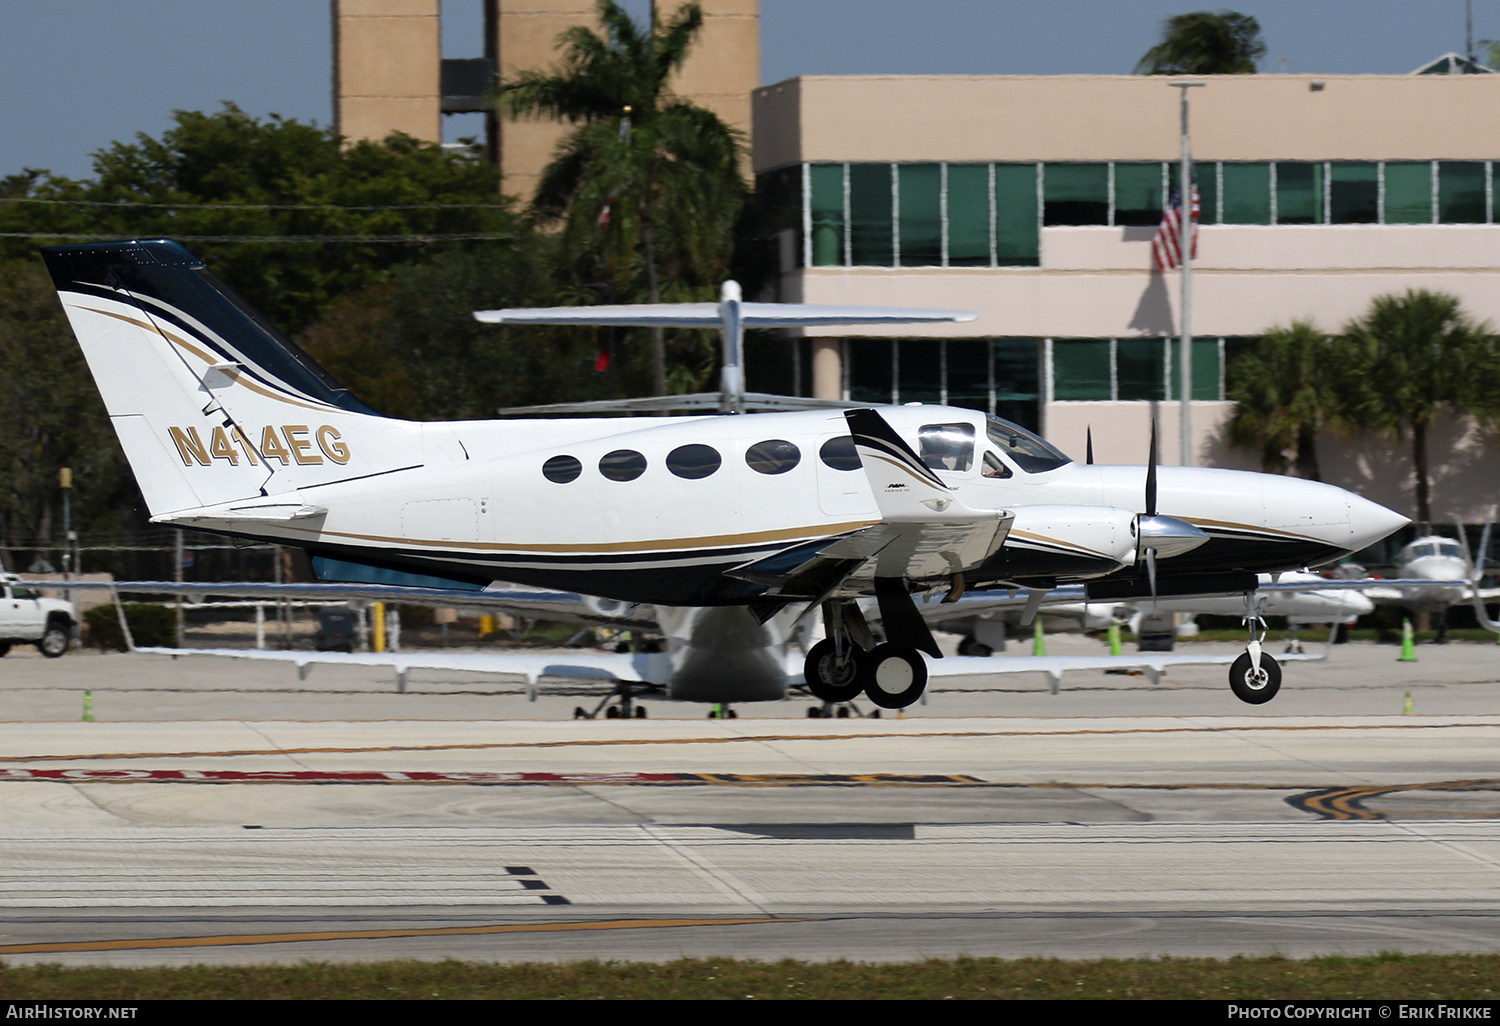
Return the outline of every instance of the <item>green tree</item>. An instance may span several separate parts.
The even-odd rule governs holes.
[[[492,418],[499,407],[604,398],[602,376],[590,372],[598,348],[592,331],[566,328],[507,327],[476,322],[473,310],[549,303],[546,259],[538,253],[546,239],[527,245],[446,252],[423,262],[395,268],[384,282],[337,300],[321,322],[298,338],[305,349],[347,387],[384,414],[422,420]]]
[[[1437,415],[1476,415],[1482,422],[1493,423],[1500,413],[1500,350],[1485,326],[1475,325],[1463,312],[1456,296],[1424,290],[1408,290],[1404,295],[1383,295],[1373,300],[1367,313],[1344,329],[1353,347],[1347,365],[1360,369],[1358,380],[1351,381],[1345,401],[1352,420],[1400,439],[1411,432],[1417,519],[1423,525],[1431,522],[1428,430]]]
[[[1322,481],[1316,447],[1317,433],[1326,427],[1343,428],[1347,424],[1335,377],[1346,358],[1340,354],[1341,341],[1319,331],[1309,322],[1301,319],[1286,327],[1271,328],[1254,346],[1241,352],[1227,368],[1226,396],[1236,403],[1227,426],[1232,443],[1260,451],[1263,471],[1284,474],[1288,468],[1286,453],[1294,452],[1293,465],[1298,476]]]
[[[531,209],[541,223],[562,221],[559,256],[576,291],[603,281],[612,300],[706,299],[726,274],[733,251],[735,225],[748,194],[741,170],[742,144],[736,133],[712,113],[672,95],[667,82],[683,62],[704,18],[697,3],[684,3],[668,21],[643,31],[613,0],[598,0],[597,11],[603,34],[578,26],[560,37],[565,56],[555,69],[523,72],[501,87],[498,106],[507,117],[554,118],[576,124],[543,174]],[[655,394],[668,393],[666,351],[660,327],[652,330],[652,378]],[[701,339],[695,339],[676,370],[690,380],[712,370],[712,343],[705,368]]]
[[[0,261],[0,432],[0,544],[15,548],[48,548],[61,541],[59,468],[73,469],[72,526],[79,531],[119,530],[140,501],[104,408],[40,261]],[[26,568],[27,557],[11,570]]]
[[[389,268],[433,253],[519,237],[529,230],[499,193],[499,173],[480,160],[397,134],[380,143],[360,142],[347,147],[333,130],[275,116],[260,121],[227,103],[216,113],[176,111],[173,126],[158,139],[142,134],[132,143],[117,142],[95,154],[93,179],[70,180],[31,170],[0,182],[0,222],[6,231],[65,236],[11,244],[11,254],[22,257],[36,244],[100,237],[173,236],[181,239],[281,329],[292,335],[314,322],[335,298],[377,282]]]
[[[1256,72],[1258,63],[1265,55],[1266,49],[1257,20],[1253,17],[1229,11],[1214,13],[1204,11],[1172,16],[1163,21],[1161,41],[1145,53],[1135,69],[1136,74],[1166,75],[1250,74]]]

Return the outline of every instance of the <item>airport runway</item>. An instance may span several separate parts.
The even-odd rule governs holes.
[[[98,655],[0,661],[0,876],[0,960],[132,965],[421,957],[511,961],[587,958],[667,959],[685,955],[886,961],[961,955],[1081,957],[1500,950],[1500,707],[1494,646],[1451,645],[1397,665],[1393,648],[1341,646],[1331,663],[1297,667],[1277,701],[1256,709],[1234,702],[1213,671],[1183,671],[1155,690],[1141,679],[1080,675],[1055,696],[1013,677],[991,692],[978,680],[939,693],[901,719],[806,720],[806,700],[744,708],[740,720],[702,720],[702,708],[653,703],[651,720],[564,719],[581,696],[548,691],[534,704],[519,689],[435,679],[396,696],[378,674],[346,679],[317,670],[301,691],[290,669]],[[101,722],[78,722],[85,689]]]

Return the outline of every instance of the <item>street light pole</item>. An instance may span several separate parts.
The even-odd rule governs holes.
[[[1181,299],[1180,306],[1181,330],[1178,375],[1178,386],[1180,398],[1180,462],[1184,467],[1194,464],[1191,423],[1192,361],[1191,302],[1191,281],[1192,259],[1197,227],[1192,217],[1192,161],[1189,124],[1189,89],[1206,85],[1203,81],[1177,81],[1168,84],[1180,89],[1181,157],[1179,191],[1179,245],[1181,253]]]

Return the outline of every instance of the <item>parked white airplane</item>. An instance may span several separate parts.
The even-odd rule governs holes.
[[[940,654],[910,595],[1004,585],[1030,589],[1035,604],[1059,582],[1086,582],[1090,598],[1255,590],[1255,574],[1333,561],[1405,525],[1407,518],[1339,488],[1309,481],[1234,471],[1156,466],[1155,451],[1145,467],[1079,466],[1043,440],[1012,424],[974,411],[936,406],[697,417],[414,423],[382,417],[353,397],[178,244],[165,239],[44,248],[43,255],[155,522],[302,547],[324,578],[367,579],[392,571],[452,585],[510,581],[662,606],[733,607],[760,623],[789,606],[821,606],[829,635],[805,662],[810,689],[835,702],[862,692],[878,705],[897,709],[919,699],[928,675],[921,653]],[[1279,688],[1280,670],[1254,636],[1230,672],[1231,688],[1247,702],[1265,701]],[[875,595],[888,641],[876,647],[855,600]]]
[[[1402,548],[1396,559],[1398,578],[1363,589],[1365,595],[1377,604],[1397,606],[1419,613],[1437,614],[1438,640],[1443,640],[1447,629],[1447,610],[1454,605],[1472,602],[1479,612],[1481,625],[1486,625],[1488,618],[1482,603],[1500,597],[1500,591],[1478,588],[1483,566],[1477,566],[1468,549],[1467,540],[1462,535],[1457,539],[1435,535],[1427,535],[1414,540]],[[1487,522],[1482,546],[1488,544],[1489,526]]]

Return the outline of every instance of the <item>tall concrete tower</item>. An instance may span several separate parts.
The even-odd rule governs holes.
[[[594,0],[484,0],[485,58],[445,61],[441,55],[441,0],[332,0],[335,127],[349,139],[381,139],[395,130],[425,141],[441,141],[443,113],[487,112],[486,151],[505,175],[505,191],[529,200],[540,174],[569,126],[558,122],[498,121],[483,100],[495,81],[520,71],[551,68],[560,59],[558,36],[575,25],[597,28]],[[759,0],[698,0],[705,17],[699,37],[672,86],[676,94],[714,112],[750,140],[752,91],[759,84]],[[669,0],[655,4],[660,16],[669,16],[676,6]]]

